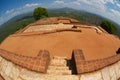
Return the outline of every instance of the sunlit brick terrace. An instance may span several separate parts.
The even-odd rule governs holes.
[[[39,24],[38,20],[35,25],[35,23],[29,25],[22,30],[15,34],[11,35],[4,40],[0,46],[0,56],[6,59],[7,60],[12,62],[17,65],[21,66],[30,70],[42,73],[53,74],[61,75],[62,74],[66,75],[76,74],[80,76],[81,73],[87,73],[99,70],[116,63],[120,60],[120,55],[117,53],[120,53],[119,49],[120,47],[120,39],[117,37],[108,33],[103,29],[99,26],[91,26],[78,24],[78,22],[73,20],[74,25],[73,23],[72,25],[72,20],[68,19],[62,20],[60,19],[56,22],[53,21],[58,20],[55,18],[51,19],[50,17],[50,20],[54,22],[50,24]],[[57,66],[62,66],[63,71],[65,68],[65,71],[63,72],[57,68]],[[50,70],[52,65],[52,69],[54,65],[55,70],[54,70]],[[86,80],[83,76],[82,79],[78,79],[81,80]],[[75,80],[78,80],[77,76],[76,78],[75,76]],[[120,71],[120,67],[119,65],[119,70],[115,71]],[[54,71],[58,69],[58,72]],[[70,69],[72,70],[70,72],[69,68]],[[65,66],[67,65],[68,67]],[[119,75],[118,78],[120,77]],[[73,79],[72,77],[71,80]],[[106,79],[101,79],[104,80]]]

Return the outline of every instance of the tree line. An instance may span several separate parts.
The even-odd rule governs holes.
[[[37,20],[38,20],[42,18],[48,17],[48,13],[46,8],[40,7],[38,7],[34,9],[34,11],[33,15],[36,21]],[[102,21],[100,25],[103,29],[105,29],[108,33],[113,34],[117,31],[117,27],[109,21]]]

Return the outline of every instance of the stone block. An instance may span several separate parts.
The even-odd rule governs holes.
[[[7,76],[4,72],[2,72],[0,73],[2,77],[6,80],[13,80],[11,78]]]
[[[26,69],[22,69],[20,75],[19,76],[24,80],[44,80],[43,76],[44,78],[44,74],[41,74],[36,72],[30,71]]]
[[[3,73],[6,69],[8,62],[4,59],[2,59],[1,64],[1,70]]]
[[[57,70],[69,70],[69,67],[59,66],[49,66],[48,69]]]
[[[119,68],[120,70],[120,61],[118,62]]]
[[[111,78],[111,80],[117,80],[116,77],[116,75],[113,75]]]
[[[117,80],[119,77],[120,79],[120,71],[118,63],[117,63],[114,65],[115,69],[114,67],[115,70]]]
[[[6,75],[9,76],[11,76],[9,75],[13,72],[12,69],[14,67],[12,63],[8,62],[5,72]]]
[[[110,80],[110,78],[109,74],[110,76],[109,71],[107,67],[101,70],[101,72],[102,76],[104,80]]]
[[[0,62],[1,62],[3,58],[0,56]]]
[[[101,72],[99,71],[91,73],[81,75],[80,80],[102,80]]]
[[[75,75],[46,75],[46,77],[42,80],[79,80],[79,77]]]
[[[18,70],[17,66],[13,65],[12,67],[11,65],[11,74],[9,75],[13,80],[17,80],[18,77],[20,73],[19,68]]]
[[[52,58],[57,59],[63,59],[61,60],[66,59],[68,58],[66,57],[61,57],[55,56]]]
[[[47,70],[47,74],[51,74],[62,75],[71,75],[72,71],[71,73],[71,70]]]
[[[17,78],[17,80],[24,80],[21,78]]]
[[[114,75],[116,78],[115,69],[114,65],[112,65],[108,67],[109,72],[110,76],[111,79]]]
[[[50,65],[55,66],[66,66],[67,62],[66,64],[66,60],[56,59],[52,59],[50,63]]]

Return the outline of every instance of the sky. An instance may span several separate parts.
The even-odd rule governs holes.
[[[100,15],[111,20],[112,20],[120,25],[120,0],[0,0],[0,25],[4,23],[13,17],[17,15],[32,11],[35,10],[33,9],[37,7],[41,6],[39,7],[52,8],[58,8],[67,7],[79,10],[83,10],[89,12]]]

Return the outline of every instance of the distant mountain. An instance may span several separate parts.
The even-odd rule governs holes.
[[[24,19],[33,18],[33,12],[29,12],[27,13],[21,14],[14,17],[9,20],[0,26],[1,27],[3,27],[9,24],[10,23],[18,21]]]
[[[120,25],[119,25],[115,22],[111,20],[108,19],[96,14],[91,13],[81,10],[77,10],[65,7],[66,8],[54,9],[50,9],[48,10],[49,14],[49,16],[54,16],[52,17],[57,16],[62,16],[74,18],[78,20],[83,23],[87,24],[88,25],[94,25],[98,26],[102,23],[101,22],[106,20],[111,22],[112,23],[118,28],[118,32],[114,33],[115,34],[119,36],[120,38]]]
[[[52,9],[48,9],[48,10],[49,17],[54,17],[61,16],[73,18],[78,20],[82,23],[81,24],[93,25],[97,25],[97,26],[101,24],[102,21],[107,20],[111,22],[118,27],[118,32],[114,34],[118,34],[116,35],[120,36],[120,26],[116,23],[110,20],[98,15],[84,11],[77,10],[65,7],[66,8]],[[29,12],[27,13],[23,13],[25,14],[18,15],[12,18],[5,23],[0,26],[0,42],[1,42],[9,35],[14,33],[19,30],[23,28],[27,25],[35,21],[33,17],[33,12]]]
[[[77,10],[69,8],[61,8],[59,9],[52,9],[48,10],[49,14],[49,16],[63,16],[67,17],[65,16],[69,17],[77,19],[77,20],[85,22],[87,24],[99,25],[101,22],[102,21],[106,19],[98,15],[90,13],[85,11]]]
[[[120,25],[119,25],[113,21],[108,19],[96,14],[91,13],[81,10],[76,10],[71,8],[65,7],[66,8],[52,9],[48,9],[49,16],[51,17],[62,16],[74,18],[78,20],[86,23],[87,24],[100,25],[100,24],[102,21],[107,20],[111,22],[115,25],[120,28]],[[23,19],[26,19],[33,18],[33,12],[30,12],[22,14],[16,16],[9,20],[5,23],[0,26],[1,27],[3,27],[12,22],[19,21]]]
[[[32,15],[32,12],[28,12],[30,13],[23,14],[16,16],[9,20],[5,23],[1,25],[0,30],[0,43],[8,36],[11,34],[12,34],[19,30],[23,28],[29,24],[35,21]]]

